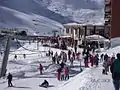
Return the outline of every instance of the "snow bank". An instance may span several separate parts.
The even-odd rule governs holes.
[[[118,46],[120,46],[120,37],[116,38],[112,38],[111,40],[112,48]]]

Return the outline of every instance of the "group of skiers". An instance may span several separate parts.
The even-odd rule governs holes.
[[[59,68],[57,71],[58,74],[57,75],[58,80],[62,80],[60,81],[64,80],[68,80],[69,78],[69,68],[67,67],[63,67],[65,68]]]

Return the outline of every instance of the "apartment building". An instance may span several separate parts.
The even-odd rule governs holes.
[[[105,31],[109,32],[108,33],[109,38],[120,37],[120,17],[119,19],[120,15],[120,0],[105,0]]]

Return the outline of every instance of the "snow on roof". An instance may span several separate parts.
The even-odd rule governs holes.
[[[68,23],[63,25],[66,26],[78,25],[82,26],[87,25],[104,25],[104,23],[93,23],[95,24],[91,23],[86,23],[82,24],[76,23]]]

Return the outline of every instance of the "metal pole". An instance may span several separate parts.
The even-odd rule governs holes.
[[[6,49],[4,52],[4,55],[3,59],[2,64],[0,75],[0,77],[4,76],[5,72],[6,74],[6,69],[9,55],[10,48],[11,38],[8,36],[7,38]]]
[[[84,48],[83,52],[85,55],[86,51],[86,36],[87,30],[87,26],[85,26],[84,35]]]

